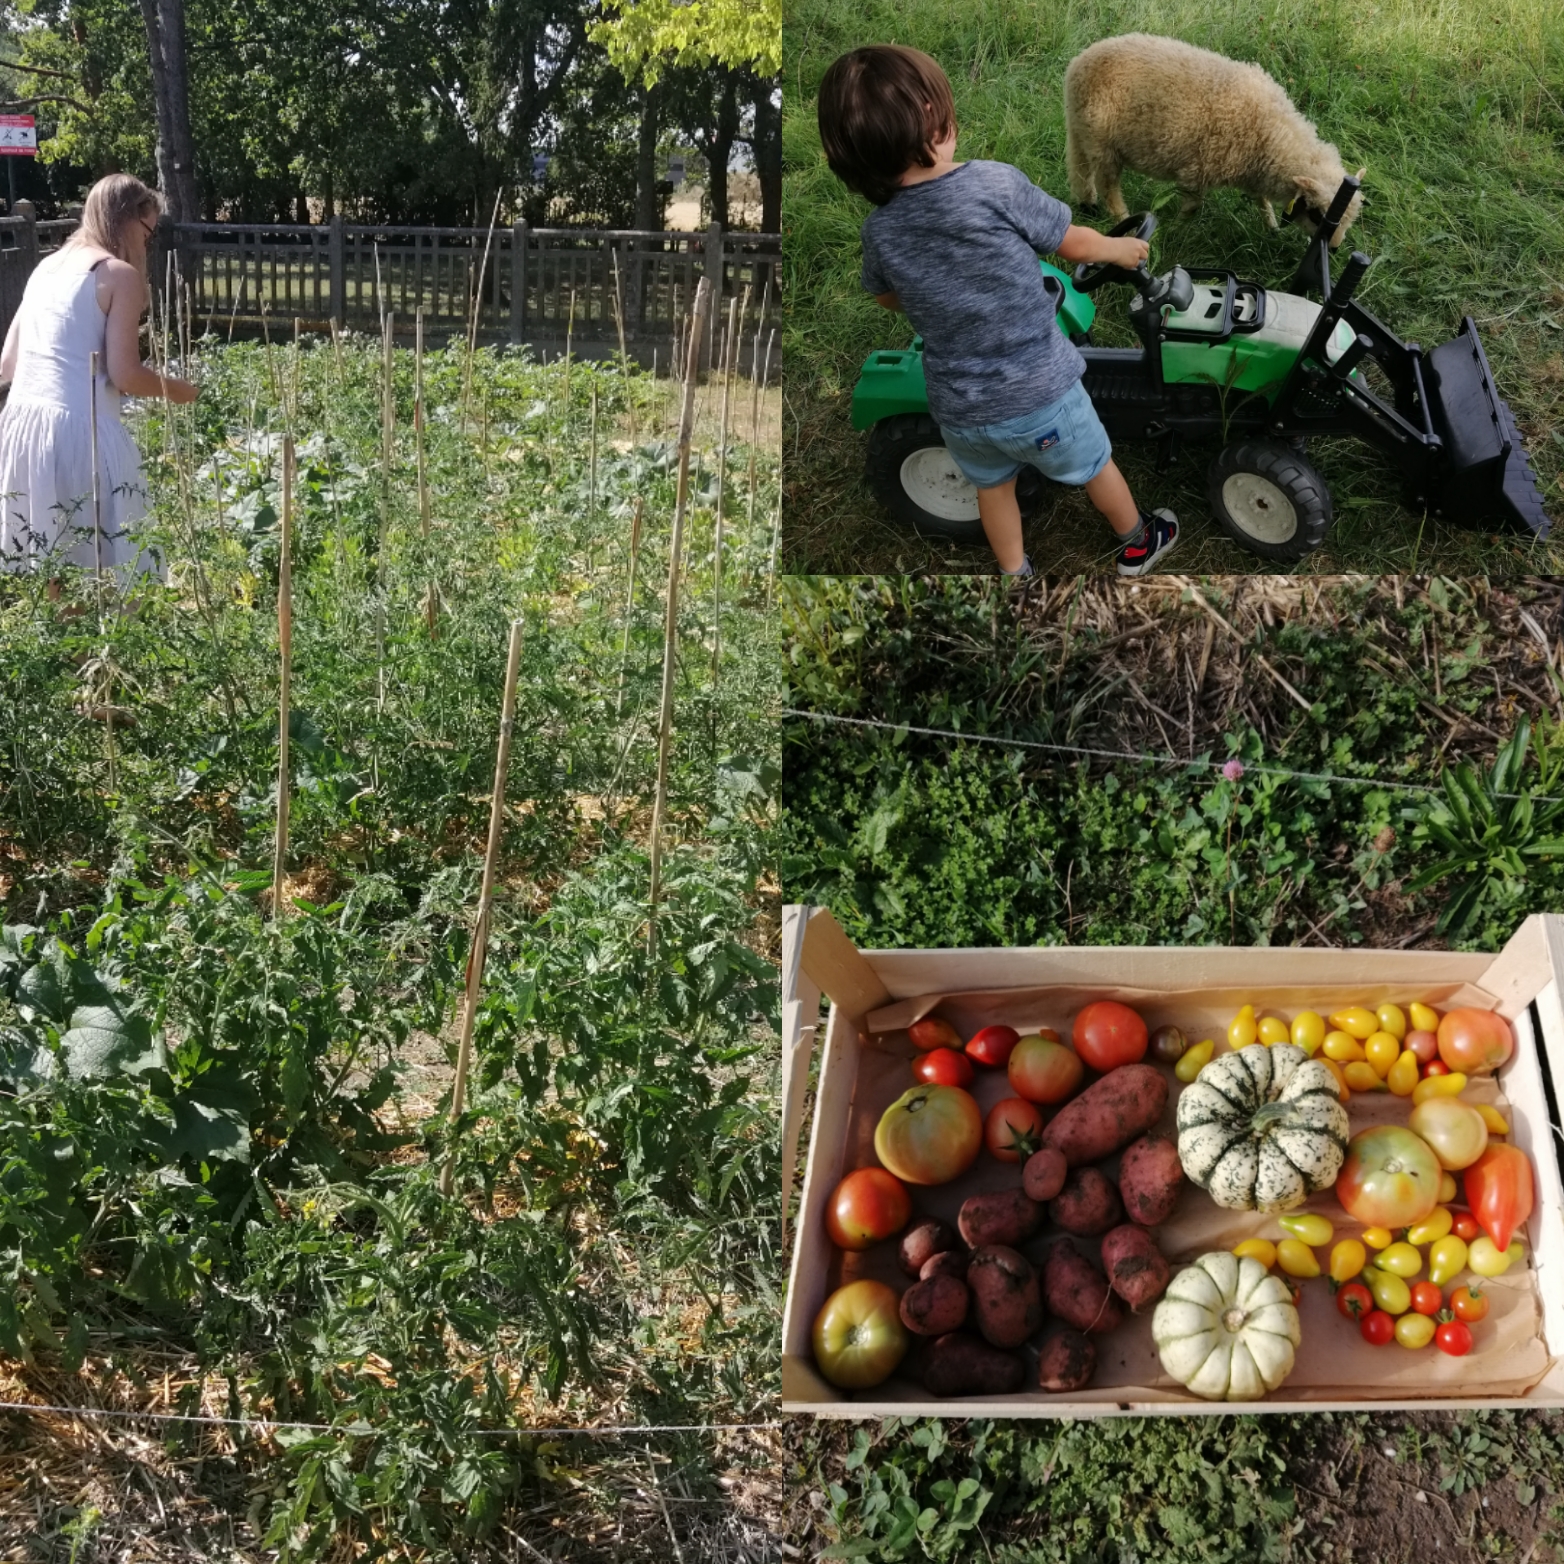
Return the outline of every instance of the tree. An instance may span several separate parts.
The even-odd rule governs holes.
[[[672,66],[704,66],[714,62],[732,69],[750,68],[761,76],[774,77],[781,69],[782,0],[603,0],[610,15],[590,27],[590,36],[606,48],[610,58],[629,79],[642,78],[650,85]]]
[[[668,118],[685,133],[701,153],[707,165],[707,189],[711,218],[725,229],[729,226],[728,195],[728,176],[733,147],[740,140],[741,118],[739,103],[740,74],[729,67],[713,64],[703,68],[677,68],[662,79],[669,91]]]
[[[169,213],[176,222],[194,222],[200,216],[189,108],[184,0],[141,0],[152,80],[157,129],[156,153],[159,181]]]
[[[782,155],[780,85],[778,81],[751,76],[748,83],[750,100],[753,110],[753,128],[750,141],[760,187],[762,204],[761,232],[774,234],[781,233]]]

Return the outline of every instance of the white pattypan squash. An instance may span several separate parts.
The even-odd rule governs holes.
[[[1300,1336],[1299,1318],[1286,1284],[1254,1259],[1220,1251],[1206,1254],[1176,1274],[1153,1315],[1153,1335],[1165,1371],[1195,1394],[1210,1400],[1255,1400],[1280,1386],[1292,1369]]]

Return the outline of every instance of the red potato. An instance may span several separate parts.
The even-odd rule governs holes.
[[[959,1248],[961,1239],[948,1224],[933,1218],[927,1218],[918,1222],[905,1233],[901,1241],[899,1254],[902,1270],[917,1278],[929,1259],[938,1253]]]
[[[971,1196],[963,1205],[958,1216],[958,1227],[962,1238],[973,1249],[995,1244],[1014,1247],[1037,1231],[1042,1222],[1044,1208],[1020,1189]]]
[[[928,1280],[918,1282],[903,1294],[900,1303],[901,1320],[911,1332],[924,1336],[939,1336],[958,1329],[966,1320],[970,1300],[968,1290],[962,1281],[948,1276],[936,1276]]]
[[[1169,1087],[1165,1076],[1153,1065],[1127,1064],[1111,1071],[1066,1105],[1043,1129],[1042,1144],[1059,1150],[1071,1168],[1101,1161],[1150,1131],[1159,1120],[1166,1105]]]
[[[1110,1179],[1096,1167],[1073,1168],[1058,1195],[1048,1204],[1050,1220],[1067,1231],[1081,1236],[1095,1236],[1117,1226],[1123,1216],[1123,1209],[1118,1191]]]
[[[1094,1374],[1097,1358],[1095,1345],[1091,1338],[1075,1330],[1066,1330],[1045,1342],[1039,1356],[1039,1388],[1055,1393],[1070,1392],[1085,1388]]]
[[[937,1253],[928,1259],[918,1274],[920,1280],[925,1281],[937,1276],[948,1276],[964,1282],[970,1258],[966,1251],[960,1248]]]
[[[1119,1190],[1126,1213],[1132,1221],[1144,1226],[1154,1226],[1166,1220],[1173,1211],[1184,1176],[1176,1145],[1172,1140],[1147,1136],[1133,1142],[1122,1154],[1119,1169]]]
[[[1096,1267],[1067,1240],[1055,1244],[1046,1261],[1043,1276],[1043,1291],[1047,1312],[1078,1330],[1094,1333],[1104,1333],[1117,1327],[1122,1322],[1122,1310],[1109,1284]]]
[[[1114,1228],[1103,1237],[1101,1248],[1102,1263],[1112,1289],[1138,1314],[1161,1295],[1170,1281],[1170,1267],[1145,1229],[1132,1223]]]
[[[1050,1146],[1044,1146],[1030,1157],[1023,1167],[1022,1180],[1023,1191],[1032,1200],[1045,1203],[1053,1199],[1063,1186],[1068,1172],[1068,1166],[1062,1153]]]
[[[1006,1246],[992,1245],[974,1251],[969,1262],[966,1282],[972,1296],[974,1322],[982,1335],[993,1347],[1016,1348],[1041,1327],[1044,1318],[1037,1271],[1019,1252]]]
[[[1025,1378],[1025,1363],[1018,1354],[1001,1350],[966,1332],[957,1332],[933,1339],[921,1355],[921,1377],[924,1388],[937,1397],[1009,1394],[1020,1390]]]

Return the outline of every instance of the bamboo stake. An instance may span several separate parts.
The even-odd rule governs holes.
[[[467,1081],[470,1069],[471,1046],[484,967],[495,874],[502,833],[505,790],[513,727],[512,711],[518,675],[523,626],[521,620],[512,620],[484,868],[479,903],[467,965],[464,1011],[451,1099],[450,1122],[453,1132],[465,1107]],[[440,1179],[441,1193],[448,1197],[453,1193],[456,1153],[454,1140]]]
[[[393,389],[394,314],[388,312],[382,320],[382,506],[380,541],[382,548],[389,528],[394,442],[395,407]]]
[[[767,342],[762,374],[758,380],[754,380],[754,366],[752,362],[752,378],[754,385],[752,404],[752,420],[748,474],[748,512],[747,529],[749,537],[753,535],[755,521],[756,475],[760,398],[769,377],[769,366],[776,333],[774,327]],[[757,329],[755,351],[759,355],[760,333]]]
[[[614,307],[620,354],[621,374],[625,387],[627,406],[630,418],[632,451],[638,443],[637,423],[628,365],[620,270],[618,252],[617,247],[611,251],[615,282]]]
[[[104,639],[103,666],[107,669],[106,622],[103,597],[102,518],[102,503],[99,448],[97,383],[99,371],[99,354],[94,350],[90,355],[89,411],[91,428],[92,492],[94,539],[96,603],[99,636]],[[106,743],[110,793],[117,793],[116,761],[113,738],[113,693],[111,676],[105,682],[104,705],[106,721]]]
[[[595,520],[597,489],[598,415],[598,395],[595,376],[591,390],[589,480],[588,532],[590,537]]]
[[[462,398],[461,429],[466,432],[471,385],[473,357],[475,353],[479,319],[481,312],[483,285],[503,191],[497,192],[494,208],[485,243],[481,265],[473,291],[473,300]]]
[[[723,552],[724,510],[729,419],[733,378],[737,364],[740,335],[737,324],[739,301],[737,297],[730,300],[728,325],[724,342],[729,357],[724,366],[724,389],[721,411],[717,483],[718,492],[714,529],[713,588],[713,641],[712,678],[715,686],[720,660],[721,634],[721,597]]]
[[[782,493],[780,483],[775,510],[770,555],[770,564],[767,595],[768,606],[774,602],[782,512]]]
[[[570,402],[569,386],[572,346],[573,324],[576,302],[576,289],[572,287],[570,294],[569,314],[567,320],[567,338],[563,377],[563,402],[565,416],[568,421]]]
[[[629,645],[633,620],[636,576],[643,517],[643,497],[636,495],[630,549],[630,563],[625,625],[616,706],[616,721],[622,713],[622,706],[628,663]]]
[[[425,429],[425,416],[423,390],[424,352],[424,327],[423,310],[421,306],[415,311],[415,386],[414,419],[421,533],[425,538],[429,535],[431,524],[431,511],[427,480],[424,433]]]
[[[292,434],[285,434],[283,448],[281,543],[278,595],[278,637],[280,668],[279,695],[279,754],[272,896],[272,914],[274,921],[283,916],[283,885],[288,844],[290,795],[289,758],[291,683],[291,536],[295,454]]]
[[[296,433],[299,422],[302,396],[302,370],[301,351],[302,317],[294,316],[293,349],[293,375],[291,421],[291,430]]]
[[[671,740],[678,615],[679,573],[689,489],[689,467],[699,346],[712,302],[710,281],[703,277],[698,286],[688,334],[688,354],[679,432],[679,458],[675,513],[670,547],[661,706],[659,728],[657,783],[651,832],[649,904],[650,908],[649,949],[656,954],[656,912],[661,886],[661,833],[667,798],[667,776]]]

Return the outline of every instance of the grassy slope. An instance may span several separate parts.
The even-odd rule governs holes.
[[[1394,0],[1352,5],[1342,0],[1095,0],[1089,3],[796,0],[789,7],[785,84],[786,220],[790,291],[785,569],[814,572],[992,569],[988,550],[922,542],[892,522],[861,484],[863,440],[848,427],[848,396],[866,352],[911,340],[905,320],[890,321],[858,288],[858,229],[867,205],[836,182],[820,155],[813,100],[820,74],[840,51],[875,40],[913,44],[935,54],[952,78],[961,132],[958,156],[1005,159],[1065,199],[1061,81],[1068,60],[1095,38],[1133,30],[1160,32],[1267,66],[1352,167],[1367,165],[1367,201],[1352,241],[1378,259],[1358,298],[1403,338],[1433,345],[1452,336],[1464,312],[1476,317],[1501,388],[1524,429],[1546,501],[1564,517],[1564,155],[1564,11],[1547,0],[1501,0],[1493,6]],[[1402,510],[1395,481],[1368,446],[1320,441],[1315,453],[1337,502],[1334,536],[1302,568],[1315,571],[1403,572],[1430,561],[1449,574],[1555,568],[1558,547],[1530,547],[1521,537],[1474,533]],[[1264,283],[1285,284],[1301,250],[1297,231],[1269,232],[1258,212],[1234,191],[1215,192],[1197,214],[1181,219],[1171,185],[1128,174],[1124,188],[1130,207],[1160,207],[1153,264],[1223,264]],[[1147,453],[1123,448],[1117,455],[1137,494],[1173,506],[1191,523],[1179,555],[1183,570],[1252,572],[1258,562],[1219,533],[1203,497],[1212,444],[1191,448],[1173,472],[1158,477]],[[1061,572],[1103,568],[1108,534],[1081,493],[1065,492],[1028,528],[1028,546],[1040,568]],[[1115,328],[1098,336],[1128,342],[1125,289],[1110,289],[1102,303]]]

